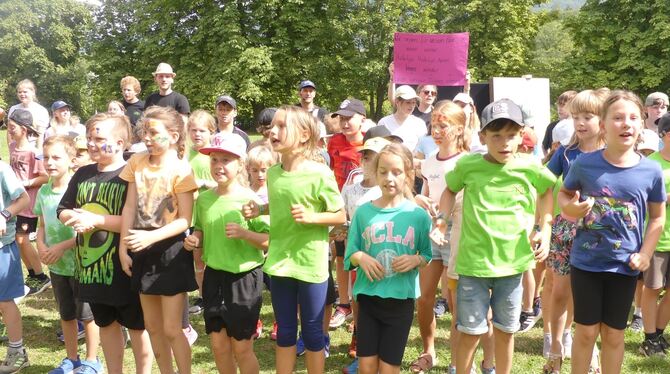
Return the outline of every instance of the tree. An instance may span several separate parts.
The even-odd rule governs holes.
[[[571,35],[564,26],[564,18],[558,18],[550,21],[539,27],[530,56],[528,72],[536,77],[549,78],[552,95],[552,97],[556,97],[562,92],[572,88],[568,85],[572,67],[571,58],[574,48],[574,43]]]

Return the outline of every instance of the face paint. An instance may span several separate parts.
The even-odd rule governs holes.
[[[161,135],[158,135],[152,138],[153,143],[154,142],[160,144],[166,144],[169,142],[169,138],[165,136]]]
[[[96,129],[96,134],[99,134],[100,131],[98,126],[97,128],[96,126],[95,131]]]

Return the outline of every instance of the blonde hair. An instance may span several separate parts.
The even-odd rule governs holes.
[[[470,143],[472,134],[469,128],[466,128],[466,115],[462,108],[457,104],[450,100],[441,100],[435,104],[435,106],[431,113],[431,128],[433,128],[436,123],[446,123],[450,125],[454,125],[462,129],[461,134],[456,137],[456,145],[459,152],[470,150]]]
[[[29,79],[23,79],[17,83],[16,89],[17,93],[23,87],[30,89],[32,92],[32,101],[37,102],[38,102],[36,94],[36,87],[34,83]]]
[[[62,144],[64,149],[66,153],[70,159],[74,158],[77,154],[77,150],[74,141],[72,137],[64,135],[57,135],[47,138],[44,142],[43,147],[44,151],[46,148],[56,144]]]
[[[600,117],[602,122],[606,117],[611,106],[619,100],[623,100],[631,102],[637,106],[640,112],[641,118],[644,118],[645,108],[640,98],[634,93],[630,91],[626,90],[614,90],[610,94],[603,104]]]
[[[413,199],[413,188],[415,176],[415,173],[413,165],[413,157],[411,151],[401,143],[392,143],[387,145],[379,152],[374,160],[374,166],[375,174],[376,176],[379,166],[379,161],[382,156],[386,154],[393,155],[400,157],[403,163],[404,172],[406,176],[405,183],[403,187],[403,195],[408,199]]]
[[[138,79],[132,76],[126,76],[120,80],[120,89],[123,90],[125,86],[130,85],[131,85],[136,94],[139,95],[141,91],[141,87],[140,83]]]
[[[216,132],[217,128],[215,119],[209,112],[205,110],[200,109],[195,111],[189,116],[187,124],[187,129],[191,130],[190,129],[191,125],[198,124],[204,124],[210,132],[212,134]]]
[[[116,100],[113,100],[108,103],[108,107],[114,105],[118,107],[121,111],[123,113],[127,112],[126,111],[125,107],[121,102]]]
[[[178,139],[176,144],[177,154],[179,159],[183,158],[185,151],[185,140],[186,134],[184,120],[181,114],[177,112],[174,108],[167,107],[150,106],[152,107],[147,108],[138,122],[143,127],[146,121],[150,119],[155,119],[162,122],[168,132],[172,132],[178,134]]]
[[[320,137],[320,132],[318,124],[313,115],[301,108],[295,106],[283,105],[278,110],[273,119],[273,126],[278,113],[285,112],[285,123],[287,130],[287,137],[286,142],[299,150],[302,155],[307,159],[315,161],[322,162],[323,158],[319,153],[317,143]],[[306,131],[308,134],[308,138],[304,143],[299,144],[300,131]]]
[[[580,113],[589,113],[598,116],[602,119],[600,116],[603,106],[605,97],[603,95],[603,91],[595,90],[585,90],[576,94],[569,103],[569,109],[572,116],[575,116]],[[565,148],[567,150],[574,149],[579,146],[579,140],[575,131],[572,136],[568,144]],[[601,131],[598,135],[598,145],[601,147],[605,145],[604,137]]]
[[[254,164],[266,164],[269,166],[275,165],[275,159],[272,153],[271,149],[264,145],[259,145],[249,149],[247,154],[246,163],[246,167],[249,168]]]
[[[100,123],[108,120],[114,123],[113,124],[112,133],[119,139],[123,141],[125,150],[129,144],[131,133],[131,126],[128,118],[124,115],[112,114],[103,112],[95,115],[88,120],[85,126],[88,132]]]

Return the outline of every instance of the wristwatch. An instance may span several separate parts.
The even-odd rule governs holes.
[[[0,215],[6,219],[4,220],[9,220],[12,216],[12,215],[8,210],[4,209],[5,210],[0,211]]]

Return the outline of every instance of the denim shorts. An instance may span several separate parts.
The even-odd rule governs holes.
[[[447,230],[446,229],[447,234],[445,236],[448,241],[445,245],[439,245],[435,243],[435,242],[431,240],[432,258],[433,261],[442,261],[445,268],[448,264],[451,250],[450,235],[452,227],[451,219],[448,223]]]
[[[469,335],[480,335],[488,332],[487,316],[490,307],[493,313],[493,325],[500,330],[507,333],[515,333],[519,328],[519,321],[521,310],[522,288],[522,274],[510,276],[497,278],[483,278],[460,275],[457,287],[457,327],[459,331]]]

